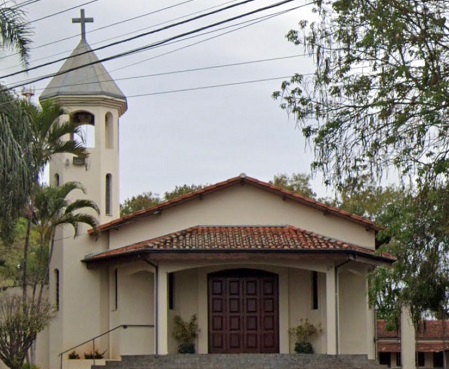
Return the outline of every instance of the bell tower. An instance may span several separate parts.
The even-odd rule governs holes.
[[[50,184],[56,186],[69,181],[79,181],[85,186],[87,192],[86,197],[97,203],[100,209],[99,222],[104,223],[119,217],[119,118],[127,109],[127,102],[126,98],[99,60],[86,41],[86,23],[93,22],[93,18],[86,18],[82,8],[80,18],[74,18],[72,22],[81,24],[81,39],[78,45],[40,96],[40,101],[53,100],[67,111],[67,115],[61,118],[66,120],[71,119],[83,124],[83,137],[90,156],[85,159],[69,155],[59,155],[50,163]]]
[[[50,185],[59,186],[70,181],[80,182],[86,188],[86,195],[78,191],[69,195],[77,199],[88,199],[95,202],[101,210],[98,219],[100,224],[110,222],[120,216],[119,193],[119,118],[127,111],[127,101],[125,96],[116,84],[86,41],[86,23],[93,22],[93,18],[86,18],[83,9],[80,17],[71,21],[81,24],[81,40],[40,96],[40,102],[52,100],[65,109],[66,114],[60,118],[61,122],[71,120],[82,123],[85,142],[89,154],[85,159],[71,154],[58,154],[50,161]],[[98,335],[108,329],[110,308],[108,295],[110,272],[107,268],[96,271],[89,271],[82,261],[87,254],[109,248],[108,240],[104,237],[100,239],[89,235],[87,226],[81,226],[78,230],[78,236],[74,237],[73,227],[68,226],[58,230],[50,265],[49,300],[58,310],[48,330],[48,361],[40,366],[55,368],[59,367],[61,358],[67,359],[66,355],[58,356],[65,350]],[[108,342],[99,340],[98,345],[108,348]],[[83,319],[73,319],[74,316],[80,316],[81,311]]]

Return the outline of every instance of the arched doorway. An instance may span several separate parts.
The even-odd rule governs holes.
[[[278,287],[278,275],[264,271],[249,269],[232,269],[209,274],[208,279],[208,295],[209,305],[208,309],[209,323],[209,353],[279,353],[279,319],[278,312],[279,308]]]

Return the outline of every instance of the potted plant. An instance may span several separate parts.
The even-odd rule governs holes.
[[[297,339],[296,340],[294,350],[296,353],[309,354],[313,354],[314,350],[312,345],[310,341],[315,335],[321,333],[322,329],[320,324],[316,326],[309,322],[308,319],[301,319],[300,324],[296,327],[289,329],[289,334]]]
[[[197,337],[200,331],[197,321],[197,315],[193,314],[189,321],[184,320],[181,316],[177,315],[174,318],[174,323],[173,336],[179,343],[178,349],[178,353],[186,354],[187,353],[195,353],[195,344],[194,342]]]

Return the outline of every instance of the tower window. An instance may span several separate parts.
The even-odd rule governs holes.
[[[54,176],[54,183],[55,187],[59,187],[60,185],[60,179],[59,174],[56,173]]]
[[[107,174],[106,176],[105,189],[105,211],[107,215],[112,215],[112,201],[111,197],[112,191],[112,176],[111,174]]]
[[[60,276],[58,268],[57,270],[56,268],[54,272],[55,280],[55,304],[56,310],[59,310],[60,304]]]
[[[114,148],[113,147],[113,117],[111,113],[107,113],[105,116],[105,148],[110,149]]]
[[[87,111],[80,111],[72,114],[72,120],[80,125],[80,132],[82,141],[84,145],[89,148],[95,148],[95,116]]]

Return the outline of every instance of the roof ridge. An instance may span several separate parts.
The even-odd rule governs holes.
[[[371,221],[365,218],[328,205],[309,198],[305,196],[259,180],[245,175],[245,176],[239,176],[204,187],[195,191],[176,198],[136,212],[104,224],[99,226],[99,230],[103,231],[117,227],[144,216],[155,214],[159,214],[163,210],[172,206],[197,198],[201,198],[202,195],[215,192],[237,183],[242,183],[257,186],[263,189],[272,191],[279,195],[287,196],[302,203],[307,206],[308,205],[326,212],[349,219],[357,223],[362,224],[374,230],[382,229]]]

